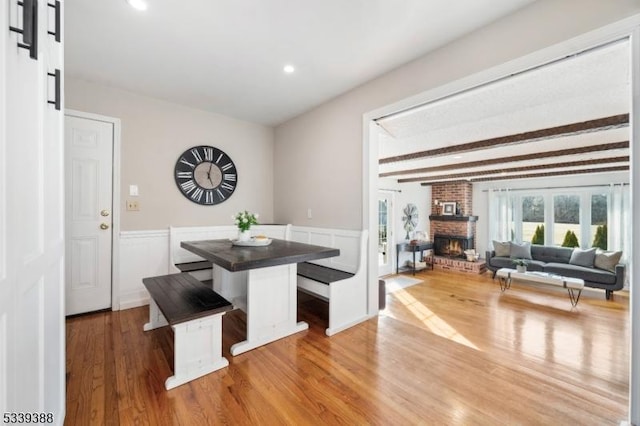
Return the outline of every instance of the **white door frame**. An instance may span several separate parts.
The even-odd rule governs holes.
[[[640,135],[635,124],[640,122],[640,13],[614,23],[510,61],[435,88],[364,114],[362,123],[363,135],[362,146],[363,152],[362,227],[369,230],[369,235],[375,235],[377,224],[378,158],[378,127],[373,120],[387,115],[450,96],[574,54],[610,42],[627,37],[631,40],[631,66],[632,106],[630,120],[632,124],[630,140],[631,146],[630,178],[632,195],[631,206],[631,217],[640,217],[640,167],[634,167],[634,156],[640,156]],[[631,424],[640,425],[640,326],[633,326],[640,321],[640,274],[631,271],[630,310],[630,404],[628,416]],[[368,268],[369,285],[368,292],[368,315],[372,317],[378,314],[377,262],[371,261],[377,257],[377,243],[370,237],[368,253],[369,257]],[[640,270],[640,226],[632,226],[632,243],[630,259],[636,270]]]
[[[121,124],[120,119],[112,117],[78,111],[77,110],[65,109],[65,116],[75,117],[105,122],[113,125],[113,140],[112,189],[112,242],[111,265],[111,307],[112,311],[120,310],[119,290],[120,286],[119,280],[120,222],[120,197],[120,171],[121,149]]]

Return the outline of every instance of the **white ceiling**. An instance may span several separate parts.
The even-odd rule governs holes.
[[[625,40],[602,47],[457,95],[446,98],[378,121],[382,129],[380,137],[379,158],[385,158],[512,135],[624,114],[630,112],[629,43]],[[448,174],[490,172],[481,177],[502,177],[506,179],[537,172],[529,170],[505,173],[504,169],[585,160],[600,160],[596,163],[585,166],[548,168],[541,172],[549,172],[604,168],[628,165],[629,161],[607,162],[604,158],[629,156],[629,149],[556,157],[543,158],[466,168],[463,163],[532,154],[629,140],[629,127],[608,130],[512,144],[508,146],[440,155],[432,155],[423,158],[380,164],[380,175],[395,173],[394,179],[420,179],[417,181],[443,181],[461,179],[456,177],[446,178]],[[458,166],[450,171],[416,172],[410,171],[445,165]],[[474,180],[473,175],[463,178]]]
[[[298,0],[148,0],[148,11],[135,11],[122,0],[65,0],[65,72],[67,76],[110,85],[165,100],[267,125],[276,125],[363,83],[533,2],[528,0],[347,0],[302,1]],[[283,74],[283,66],[289,63],[296,67],[296,72],[290,75]]]

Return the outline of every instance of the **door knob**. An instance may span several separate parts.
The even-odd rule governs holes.
[[[105,209],[106,210],[102,210],[100,214],[101,214],[101,216],[105,217],[109,216],[109,211]]]
[[[109,228],[109,225],[105,223],[103,223],[100,225],[100,229],[105,230]]]

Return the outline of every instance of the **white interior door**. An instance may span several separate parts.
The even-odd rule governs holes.
[[[393,210],[392,206],[393,202],[392,197],[392,193],[383,192],[379,192],[378,197],[378,276],[388,275],[392,273],[393,257],[394,253],[392,215]]]
[[[26,42],[22,34],[8,31],[9,27],[23,28],[22,12],[25,2],[20,6],[17,1],[3,1],[0,10],[0,125],[0,411],[8,425],[8,413],[41,413],[33,416],[44,423],[62,424],[64,419],[65,395],[65,337],[63,303],[64,272],[63,138],[63,114],[47,102],[55,97],[55,79],[48,75],[59,69],[64,76],[62,46],[47,32],[50,27],[47,18],[50,7],[42,0],[35,5],[37,43],[33,43],[38,58],[31,58],[29,50],[17,47]]]
[[[112,252],[112,224],[113,152],[114,132],[112,123],[67,115],[65,118],[66,188],[66,315],[71,315],[105,309],[111,307],[112,297],[112,278],[111,274]]]

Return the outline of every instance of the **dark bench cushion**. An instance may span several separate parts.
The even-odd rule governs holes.
[[[212,269],[212,263],[208,261],[196,261],[198,262],[180,263],[174,265],[182,272],[191,272],[203,270]]]
[[[350,273],[319,265],[307,262],[297,263],[297,275],[313,280],[314,280],[327,285],[333,282],[353,277],[355,274]]]
[[[180,273],[142,279],[143,283],[167,321],[171,325],[228,311],[232,309],[232,304],[214,291],[187,273]]]

